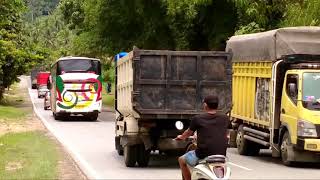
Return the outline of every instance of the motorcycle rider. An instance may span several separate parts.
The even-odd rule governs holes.
[[[193,167],[198,164],[199,160],[211,155],[226,155],[227,145],[227,129],[229,124],[229,120],[227,115],[217,112],[218,104],[219,104],[217,96],[206,96],[203,102],[203,106],[205,113],[195,116],[191,120],[189,128],[185,130],[183,134],[177,136],[175,140],[184,140],[189,137],[193,135],[196,130],[197,132],[197,149],[186,153],[178,159],[180,167],[182,172],[182,176],[183,180],[191,180],[191,174],[189,169],[187,165]]]

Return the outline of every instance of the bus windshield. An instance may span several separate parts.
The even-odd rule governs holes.
[[[101,73],[101,67],[100,62],[96,60],[86,59],[70,59],[68,60],[62,60],[58,62],[57,71],[57,75],[60,75],[66,73],[94,73],[98,75],[102,74]]]
[[[311,110],[320,110],[320,90],[319,92],[320,86],[320,73],[304,73],[303,76],[303,91],[303,106],[308,109]]]

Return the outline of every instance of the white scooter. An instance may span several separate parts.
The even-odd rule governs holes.
[[[191,179],[194,180],[207,180],[226,179],[230,179],[231,174],[231,170],[229,166],[227,164],[227,157],[223,155],[211,155],[199,161],[198,165],[194,167],[189,167],[191,174]],[[196,134],[193,136],[188,138],[192,140],[192,142],[187,148],[187,152],[193,150],[197,149]],[[176,121],[176,128],[180,130],[184,129],[182,124],[181,126],[182,123],[178,121],[177,123]],[[228,138],[229,140],[229,136],[228,134]]]
[[[202,179],[206,180],[225,179],[229,179],[231,175],[231,170],[229,166],[228,168],[227,162],[227,158],[223,155],[211,155],[202,160],[200,160],[198,166],[197,164],[194,168],[190,168],[191,172],[191,179],[194,180],[198,180]]]

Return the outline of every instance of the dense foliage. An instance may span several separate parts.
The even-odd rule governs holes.
[[[13,83],[18,80],[18,76],[26,72],[33,63],[42,60],[43,56],[30,46],[26,46],[25,41],[25,37],[26,37],[23,33],[23,23],[22,18],[24,13],[26,9],[22,0],[1,0],[0,3],[0,101],[3,95],[4,89],[8,87]]]
[[[3,88],[9,85],[16,79],[16,75],[12,76],[3,75],[9,73],[20,74],[25,72],[30,66],[40,64],[48,66],[54,60],[61,56],[72,55],[95,57],[102,59],[104,63],[104,76],[106,80],[113,81],[113,69],[112,56],[121,51],[130,51],[133,46],[148,49],[197,50],[224,50],[226,39],[235,34],[243,34],[263,31],[288,26],[311,25],[319,25],[320,21],[320,1],[316,0],[192,0],[59,0],[22,0],[1,0],[0,5],[0,65],[1,69],[0,73],[1,81],[5,81]],[[14,71],[4,72],[9,67],[15,67]]]

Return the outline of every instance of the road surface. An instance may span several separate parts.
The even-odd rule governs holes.
[[[115,115],[111,112],[104,112],[100,114],[97,122],[92,122],[82,121],[78,119],[71,119],[67,121],[55,121],[50,110],[46,112],[43,108],[43,99],[38,99],[36,91],[29,88],[30,96],[34,105],[36,113],[47,127],[67,149],[83,171],[89,178],[96,179],[181,179],[179,168],[175,157],[171,157],[155,155],[151,156],[150,166],[145,168],[127,168],[124,164],[123,156],[119,156],[114,148],[114,119]],[[298,167],[287,167],[281,164],[280,160],[272,158],[267,152],[264,156],[252,157],[240,156],[235,149],[228,149],[228,155],[233,179],[316,179],[320,178],[320,167],[315,165],[302,165]],[[30,80],[24,76],[23,81]]]

